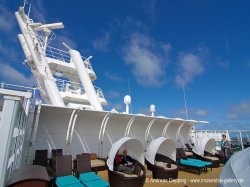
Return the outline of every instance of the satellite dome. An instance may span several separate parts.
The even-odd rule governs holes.
[[[131,104],[131,97],[128,95],[127,94],[124,98],[124,103],[127,105]]]
[[[150,110],[151,112],[155,112],[156,108],[155,105],[151,104],[150,106]]]

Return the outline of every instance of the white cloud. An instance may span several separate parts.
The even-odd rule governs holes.
[[[43,2],[42,0],[37,0],[32,3],[31,13],[30,13],[32,18],[34,18],[36,22],[39,22],[46,23],[46,17],[45,19],[46,12],[44,7]]]
[[[201,124],[197,124],[196,127],[197,131],[198,129],[201,130],[208,130],[206,129],[213,130],[240,130],[238,129],[245,130],[249,130],[250,123],[246,121],[246,122],[231,121],[227,122],[223,121],[210,121],[209,126],[209,128],[207,125]],[[246,134],[243,134],[241,135],[246,136]]]
[[[185,118],[186,120],[186,111],[183,109],[178,109],[180,110],[175,110],[171,111],[172,115],[175,117],[181,118]]]
[[[171,44],[165,43],[167,44],[163,44],[162,47],[162,48],[165,53],[169,53],[172,48]]]
[[[175,79],[178,86],[186,85],[187,84],[193,81],[195,77],[203,73],[205,68],[204,67],[202,63],[201,59],[199,56],[192,53],[183,53],[185,54],[180,54],[178,62],[179,73],[176,75],[176,79]]]
[[[208,111],[204,109],[196,109],[198,110],[194,110],[193,113],[195,116],[204,117],[208,115]]]
[[[148,1],[143,1],[143,7],[145,12],[149,19],[153,22],[155,22],[156,16],[156,6],[157,0],[146,0]]]
[[[131,36],[129,43],[122,49],[123,53],[123,58],[126,64],[130,65],[132,72],[136,78],[137,83],[143,86],[148,87],[157,87],[161,86],[164,82],[165,68],[168,62],[167,54],[171,48],[169,44],[163,44],[156,42],[148,36],[136,33]],[[169,49],[166,51],[167,47]]]
[[[250,69],[250,60],[249,60],[246,65],[248,69],[249,67]]]
[[[107,93],[107,98],[119,98],[120,96],[120,94],[116,91],[112,90]]]
[[[14,68],[7,64],[1,63],[1,71],[0,69],[1,74],[1,78],[8,80],[8,83],[19,84],[21,84],[23,86],[32,86],[36,84],[34,79],[33,76],[28,77],[24,74],[20,72]]]
[[[149,115],[150,117],[151,113],[149,107],[147,108],[140,108],[138,109],[139,113],[146,115]],[[157,112],[156,110],[155,114],[155,116]]]
[[[229,64],[229,62],[225,60],[222,60],[218,62],[218,66],[224,68],[228,68]]]
[[[110,43],[111,39],[110,34],[109,32],[106,32],[103,34],[104,35],[96,39],[92,42],[93,47],[96,49],[104,52],[108,50],[108,46]]]
[[[77,44],[69,38],[73,37],[68,33],[66,29],[60,29],[60,31],[55,30],[56,37],[55,39],[50,41],[53,46],[65,50],[65,48],[62,44],[63,42],[73,49],[75,49],[77,48]],[[31,13],[31,17],[35,19],[36,22],[40,22],[44,24],[48,24],[48,21],[51,21],[46,18],[46,11],[44,7],[44,4],[42,0],[36,0],[32,5]],[[62,19],[61,21],[63,21]],[[50,43],[49,44],[50,46]]]
[[[14,14],[10,12],[7,8],[1,5],[0,6],[0,31],[8,32],[12,30],[15,25],[15,21]]]
[[[123,106],[120,104],[115,104],[115,106],[114,104],[112,108],[116,109],[118,111],[123,109]]]
[[[52,45],[59,48],[64,50],[65,51],[69,50],[64,47],[62,43],[64,42],[66,44],[71,48],[73,49],[77,49],[77,44],[69,38],[71,37],[70,34],[65,31],[61,34],[57,34],[56,37],[55,41],[52,40]]]
[[[199,118],[208,116],[209,111],[205,109],[199,109],[193,108],[189,108],[187,112],[188,112],[188,117],[191,118]],[[171,112],[174,116],[181,118],[186,119],[186,110],[184,109],[178,109],[180,110],[175,110]]]
[[[114,29],[118,29],[119,30],[115,32],[119,32],[120,35],[124,35],[126,38],[128,33],[131,33],[131,31],[135,32],[135,30],[147,31],[148,29],[147,25],[140,21],[141,20],[134,19],[130,17],[126,17],[125,19],[114,19],[116,20],[112,23],[110,23],[110,30],[114,31]]]
[[[0,51],[1,57],[5,57],[9,59],[10,60],[14,60],[12,61],[19,59],[18,56],[19,58],[19,54],[20,50],[22,53],[21,47],[17,46],[19,47],[17,51],[17,48],[13,47],[15,46],[13,42],[12,44],[11,42],[6,44],[6,42],[2,42],[1,38],[0,40]],[[11,53],[11,57],[10,55]]]
[[[118,74],[109,72],[105,72],[104,75],[104,76],[110,80],[117,82],[119,82],[123,80]]]
[[[230,107],[229,111],[226,113],[225,118],[228,120],[249,120],[250,118],[250,100],[246,100],[244,101],[243,101],[236,105]]]

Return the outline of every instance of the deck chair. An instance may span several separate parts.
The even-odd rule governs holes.
[[[135,164],[141,168],[141,172],[136,175],[137,174],[131,174],[133,175],[126,174],[122,172],[119,172],[115,170],[111,171],[109,168],[108,173],[109,181],[112,187],[143,187],[143,186],[145,182],[146,175],[146,171],[145,167],[140,163],[141,162],[135,161]]]
[[[177,148],[176,155],[176,157],[180,165],[180,167],[183,166],[185,166],[189,168],[196,169],[199,171],[199,175],[201,171],[202,170],[207,171],[207,168],[210,167],[212,171],[212,162],[203,161],[198,159],[189,158],[187,157],[183,148]]]
[[[56,178],[55,182],[58,187],[84,187],[84,186],[80,181],[80,180],[76,178],[76,177],[72,175],[72,155],[66,155],[62,156],[56,156],[56,160],[55,164],[56,168]]]
[[[170,158],[160,154],[156,154],[155,159],[155,164],[152,164],[146,160],[146,162],[147,168],[152,170],[153,178],[156,179],[177,179],[178,177],[178,170],[179,170],[176,162],[171,159]],[[167,167],[167,163],[171,164],[170,165],[170,167]]]
[[[56,158],[58,156],[62,156],[62,149],[52,149],[51,151],[51,155],[50,164],[49,164],[53,170],[55,170]]]
[[[46,149],[44,150],[36,150],[35,153],[35,160],[33,161],[33,165],[38,165],[46,167],[48,166],[48,160],[47,156],[48,154],[48,150]]]
[[[62,149],[52,149],[51,152],[51,159],[54,159],[55,161],[56,157],[57,156],[62,156]]]
[[[193,157],[194,155],[192,149],[193,149],[191,145],[190,147],[190,144],[187,143],[185,144],[186,148],[185,153],[187,157]]]
[[[98,158],[96,154],[97,153],[91,153],[90,156],[91,166],[91,170],[96,172],[97,173],[99,171],[103,171],[108,169],[107,165],[106,164],[106,159],[102,158]]]
[[[188,160],[181,159],[179,162],[180,166],[180,170],[181,168],[181,166],[185,166],[185,167],[193,169],[198,170],[199,174],[200,174],[202,170],[206,171],[206,165],[204,163],[200,162],[195,162]]]
[[[77,172],[79,176],[79,180],[85,185],[83,186],[90,187],[109,187],[109,183],[104,180],[93,172],[91,172],[91,165],[90,158],[90,154],[86,153],[82,153],[84,154],[76,155],[77,168]]]
[[[193,150],[192,146],[189,145],[191,144],[186,143],[185,145],[188,151],[191,152],[192,152],[192,148]]]
[[[204,154],[204,156],[203,157],[199,156],[198,158],[199,158],[205,161],[212,162],[212,166],[213,168],[217,168],[220,167],[220,161],[219,156],[213,155],[212,154],[205,151]]]

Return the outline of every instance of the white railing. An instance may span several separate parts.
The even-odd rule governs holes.
[[[235,147],[239,147],[242,149],[247,148],[245,147],[250,147],[250,130],[196,130],[195,133],[197,135],[199,134],[204,135],[204,134],[212,138],[215,138],[218,144],[220,140],[221,142],[222,136],[221,138],[222,134],[226,134],[227,137],[230,142],[231,140],[231,144],[235,146]]]
[[[36,87],[29,87],[12,84],[9,84],[4,82],[0,82],[0,88],[12,90],[19,91],[31,92],[33,94],[33,98],[36,94],[37,92],[37,90],[40,90]]]
[[[52,58],[54,59],[68,63],[70,63],[71,59],[71,58],[68,52],[66,51],[61,50],[50,46],[47,46],[46,51],[46,57]],[[87,68],[93,71],[92,65],[91,65],[90,61],[86,58],[82,56],[82,58],[85,63],[84,63],[86,68]]]
[[[81,95],[86,93],[85,92],[85,91],[83,87],[80,83],[68,81],[69,80],[57,79],[56,78],[56,83],[59,90],[59,91],[64,92],[70,91],[70,92]]]
[[[99,87],[94,86],[95,89],[98,97],[101,98],[105,99],[105,98],[102,91]]]
[[[59,91],[64,92],[68,92],[68,91],[75,94],[82,95],[86,93],[81,83],[73,82],[66,80],[60,79],[56,79],[56,83],[59,90]],[[94,86],[96,92],[98,97],[101,98],[105,99],[104,95],[102,91],[99,87]]]
[[[49,46],[47,46],[46,51],[46,56],[54,59],[69,63],[71,58],[68,52],[62,50]]]

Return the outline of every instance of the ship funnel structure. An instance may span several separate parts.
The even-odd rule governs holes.
[[[96,92],[87,71],[81,56],[79,52],[76,50],[70,49],[69,52],[70,55],[73,63],[75,65],[78,75],[83,86],[85,91],[86,91],[88,97],[91,105],[93,106],[94,110],[98,110],[101,111],[103,110],[102,105],[101,105]]]
[[[127,94],[124,98],[124,103],[126,106],[126,114],[129,114],[129,106],[131,103],[131,97],[128,95]]]

